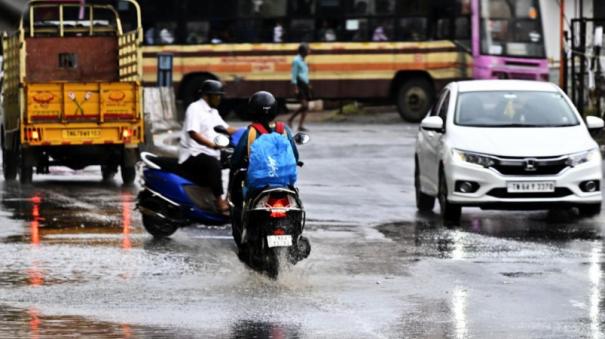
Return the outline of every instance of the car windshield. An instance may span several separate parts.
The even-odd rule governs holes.
[[[480,91],[474,92],[461,93],[458,99],[455,118],[455,124],[462,126],[481,127],[561,127],[578,125],[579,121],[571,107],[560,93],[554,92],[520,91]]]

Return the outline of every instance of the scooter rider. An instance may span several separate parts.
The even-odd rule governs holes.
[[[187,109],[178,152],[178,162],[186,176],[197,184],[211,189],[216,199],[216,209],[222,213],[228,213],[229,207],[227,201],[223,198],[222,171],[220,160],[220,147],[213,142],[218,134],[213,128],[219,125],[225,127],[230,135],[235,133],[236,129],[228,126],[219,114],[217,109],[224,94],[223,85],[217,80],[205,80],[199,91],[200,99],[190,104]]]
[[[248,136],[250,131],[255,123],[260,123],[269,133],[276,130],[277,124],[274,120],[278,113],[278,107],[276,99],[271,93],[265,91],[261,91],[254,94],[249,98],[248,107],[252,122],[241,137],[239,142],[235,149],[231,159],[231,166],[229,188],[231,201],[234,205],[236,211],[240,212],[243,202],[243,194],[242,190],[244,181],[244,174],[238,170],[248,167]],[[298,151],[290,129],[285,124],[281,123],[282,124],[292,148],[295,158],[298,162]],[[260,133],[256,133],[256,138],[260,137]]]

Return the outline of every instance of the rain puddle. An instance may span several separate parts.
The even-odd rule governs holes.
[[[184,333],[180,333],[165,329],[140,326],[135,326],[125,323],[113,323],[96,321],[76,316],[50,316],[42,313],[34,307],[25,309],[21,309],[0,305],[0,336],[5,337],[34,338],[38,339],[47,338],[70,337],[97,338],[116,338],[157,337],[192,337]]]

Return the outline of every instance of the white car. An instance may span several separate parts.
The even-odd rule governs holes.
[[[601,192],[602,164],[600,150],[589,132],[603,129],[603,119],[589,116],[585,122],[565,93],[555,84],[544,82],[507,80],[455,81],[444,88],[427,117],[421,123],[415,148],[415,184],[417,208],[421,211],[430,211],[434,208],[435,198],[439,200],[442,215],[445,221],[458,223],[462,206],[474,206],[489,209],[547,209],[559,207],[578,207],[582,215],[600,214],[602,198]]]

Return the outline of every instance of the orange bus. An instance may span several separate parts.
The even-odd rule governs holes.
[[[219,79],[226,84],[228,99],[244,99],[257,90],[269,90],[282,99],[293,96],[290,80],[291,63],[300,42],[308,42],[312,50],[308,60],[314,97],[324,99],[388,99],[397,104],[399,113],[406,121],[419,121],[426,113],[439,89],[450,81],[473,77],[473,57],[485,51],[505,53],[509,50],[516,52],[515,67],[530,69],[536,65],[519,59],[525,51],[544,50],[540,17],[526,18],[526,12],[539,13],[539,0],[261,0],[179,1],[139,0],[143,10],[143,25],[145,32],[143,52],[144,84],[157,84],[158,55],[172,54],[174,84],[178,98],[186,104],[194,99],[196,90],[206,78]],[[529,34],[539,42],[504,41],[497,39],[523,39]],[[488,47],[470,42],[480,38],[492,44]],[[515,27],[528,28],[531,32],[513,31]],[[498,48],[491,45],[512,46],[517,49]],[[471,27],[481,27],[476,35]],[[500,71],[498,77],[508,76]],[[505,25],[512,27],[507,32]]]

